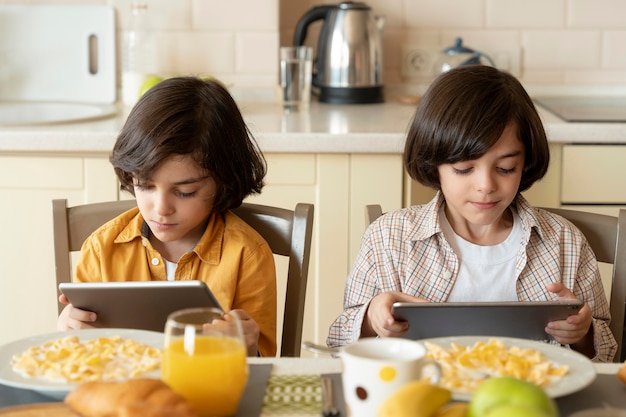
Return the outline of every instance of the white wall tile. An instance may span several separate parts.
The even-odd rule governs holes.
[[[618,69],[626,69],[626,30],[622,31],[608,31],[604,32],[604,39],[602,47],[602,67],[609,70]]]
[[[235,49],[236,53],[235,66],[236,73],[278,74],[279,59],[278,56],[278,33],[239,32],[235,38]]]
[[[590,69],[599,68],[600,58],[601,32],[597,31],[527,31],[522,34],[524,53],[524,67],[528,69]]]
[[[567,22],[569,27],[576,28],[626,28],[626,1],[622,0],[568,0],[568,11]]]
[[[519,31],[513,30],[447,30],[441,31],[441,35],[442,46],[448,47],[454,44],[456,37],[462,37],[463,45],[472,49],[481,51],[487,49],[503,49],[506,47],[520,47],[521,38]]]
[[[626,85],[626,71],[618,72],[620,71],[565,71],[563,81],[565,84],[582,85]]]
[[[565,23],[565,0],[486,0],[486,19],[488,27],[499,28],[552,28],[563,27]]]
[[[482,0],[405,0],[405,26],[430,28],[434,27],[445,28],[449,27],[470,28],[479,28],[484,26],[484,9]]]
[[[148,7],[148,15],[150,26],[156,30],[191,30],[191,0],[178,0],[174,1],[168,0],[146,0]],[[128,27],[131,14],[131,5],[134,0],[109,0],[109,4],[117,9],[118,28],[124,29]]]
[[[402,43],[414,45],[439,46],[443,44],[441,40],[441,31],[433,28],[422,29],[420,28],[406,28],[401,30],[401,35]]]
[[[218,74],[231,73],[235,71],[235,61],[234,54],[235,48],[234,35],[229,32],[171,32],[163,34],[162,43],[165,57],[161,59],[161,66],[166,74],[187,73]]]
[[[523,80],[530,84],[543,85],[556,85],[563,84],[564,77],[562,71],[556,70],[540,70],[526,69],[525,67],[523,75]]]
[[[520,77],[524,83],[548,84],[571,83],[624,85],[626,66],[626,0],[365,0],[375,12],[386,16],[384,35],[385,83],[400,83],[401,46],[406,44],[440,46],[450,45],[456,36],[463,37],[464,43],[476,49],[486,51],[521,47],[523,60]],[[337,4],[339,0],[174,0],[148,0],[161,47],[161,67],[165,73],[211,73],[240,87],[248,88],[274,86],[277,81],[278,65],[278,45],[291,44],[296,23],[305,12],[316,5]],[[0,0],[0,4],[106,4],[117,8],[118,28],[125,27],[131,0]],[[307,44],[316,46],[320,23],[311,28]]]
[[[192,20],[194,29],[217,30],[235,30],[239,29],[252,30],[263,30],[278,31],[278,0],[192,0],[193,10]]]

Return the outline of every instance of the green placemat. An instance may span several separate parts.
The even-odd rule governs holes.
[[[266,389],[265,398],[263,405],[263,413],[272,414],[320,414],[322,406],[321,385],[320,375],[272,375],[269,379]]]

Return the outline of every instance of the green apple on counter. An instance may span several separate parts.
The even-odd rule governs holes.
[[[142,97],[149,89],[160,82],[169,77],[162,77],[158,75],[152,74],[146,77],[139,90],[138,94],[138,98]],[[211,75],[201,75],[200,78],[204,80],[209,80],[211,79],[220,82]]]
[[[530,382],[512,377],[492,377],[481,384],[473,394],[468,407],[467,417],[558,417],[558,411],[555,403],[542,388]]]
[[[138,98],[142,97],[149,89],[163,80],[163,78],[157,75],[148,75],[142,84],[139,90],[138,94]]]

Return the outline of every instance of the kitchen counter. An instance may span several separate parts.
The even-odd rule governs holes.
[[[263,151],[269,153],[383,153],[397,154],[402,152],[405,134],[416,106],[390,101],[382,104],[354,105],[332,105],[312,102],[309,111],[285,112],[277,103],[239,103],[240,108],[252,132],[258,140]],[[108,153],[114,144],[115,139],[125,120],[128,109],[121,109],[117,116],[90,122],[17,127],[0,127],[0,152],[33,152]],[[626,144],[626,123],[568,123],[543,108],[538,107],[550,141],[556,143],[589,143]]]

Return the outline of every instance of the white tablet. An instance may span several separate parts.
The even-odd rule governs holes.
[[[188,281],[145,281],[113,282],[59,283],[59,289],[70,301],[74,306],[97,314],[97,320],[93,325],[97,327],[110,328],[128,328],[158,331],[162,332],[168,315],[176,310],[195,307],[216,307],[221,309],[220,304],[204,282],[195,280]]]
[[[403,337],[417,340],[429,338],[457,336],[489,336],[512,337],[536,340],[547,340],[552,339],[544,330],[548,322],[565,319],[570,315],[577,314],[583,303],[577,300],[568,300],[551,302],[488,302],[394,303],[391,312],[396,319],[409,322],[409,332]]]

